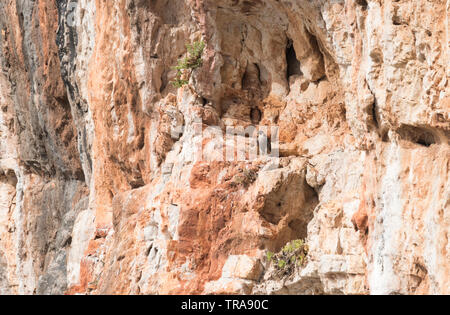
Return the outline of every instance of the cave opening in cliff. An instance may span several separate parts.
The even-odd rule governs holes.
[[[435,135],[429,130],[424,128],[408,125],[402,125],[397,131],[401,138],[409,142],[412,142],[421,146],[428,147],[432,145],[437,143]]]
[[[250,119],[252,122],[252,124],[257,125],[259,124],[262,118],[262,113],[260,109],[256,108],[252,108],[250,111]]]
[[[363,10],[367,10],[368,4],[366,0],[356,0],[356,3],[361,6]]]
[[[268,86],[268,75],[267,71],[262,64],[252,62],[248,62],[241,80],[241,84],[242,88],[247,94],[250,98],[255,99],[262,99],[268,96],[270,92],[270,88]]]
[[[288,39],[288,43],[286,47],[286,52],[287,72],[287,78],[288,82],[291,76],[298,75],[302,75],[302,74],[300,66],[300,62],[298,61],[292,39]]]
[[[319,202],[319,198],[317,192],[305,182],[301,176],[294,175],[286,180],[276,189],[268,195],[263,208],[259,212],[264,221],[274,226],[277,226],[283,230],[277,238],[266,243],[267,249],[277,252],[287,243],[293,240],[302,239],[306,239],[308,234],[308,224],[313,218],[315,209]]]

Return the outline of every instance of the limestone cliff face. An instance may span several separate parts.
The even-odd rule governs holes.
[[[450,294],[450,145],[450,0],[69,0],[4,0],[0,2],[0,294],[221,294]],[[231,127],[244,129],[251,126],[277,131],[266,136],[278,144],[270,150],[279,154],[248,159],[224,159],[224,151],[246,155],[245,148],[252,146],[253,135],[241,133],[232,141],[223,140]],[[280,251],[288,241],[304,238],[309,248],[305,264],[286,276],[277,276],[265,253]],[[186,43],[205,42],[201,67],[193,71],[187,86],[177,89],[170,83],[175,77],[177,60],[186,55]]]

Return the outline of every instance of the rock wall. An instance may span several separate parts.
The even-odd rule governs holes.
[[[449,294],[450,158],[450,0],[112,0],[4,0],[0,4],[0,294]],[[274,277],[265,253],[280,251],[287,242],[298,239],[305,239],[309,249],[306,264],[287,277]],[[178,89],[170,83],[177,75],[173,67],[186,53],[186,43],[205,42],[202,66],[192,72],[188,85]],[[270,131],[264,135],[272,142],[271,154],[247,159],[248,151],[262,147],[251,126]],[[229,139],[230,129],[242,130]],[[227,151],[238,158],[223,158]]]

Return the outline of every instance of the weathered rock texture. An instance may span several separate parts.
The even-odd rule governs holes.
[[[450,0],[85,0],[3,0],[0,5],[0,294],[203,294],[208,293],[335,294],[450,294],[450,161]],[[221,140],[213,135],[230,127],[253,125],[279,127],[279,163],[269,156],[250,161],[221,162]],[[267,270],[266,251],[279,251],[289,240],[306,239],[309,247],[308,264],[286,279],[275,278]],[[194,71],[189,85],[177,90],[170,82],[176,75],[172,68],[186,52],[185,44],[201,40],[206,43],[202,67]],[[242,145],[227,141],[227,148],[242,150]]]

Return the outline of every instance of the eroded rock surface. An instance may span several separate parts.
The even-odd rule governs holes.
[[[341,294],[449,294],[450,282],[450,180],[449,176],[450,102],[450,0],[280,0],[113,0],[46,0],[26,1],[4,0],[0,6],[0,294]],[[265,254],[280,251],[287,242],[304,238],[309,247],[307,264],[286,278],[273,278]],[[177,60],[186,55],[186,43],[205,42],[202,66],[193,72],[188,85],[178,89],[170,83],[175,77]],[[226,151],[242,157],[262,146],[250,134],[240,133],[234,142],[225,137],[231,127],[251,130],[251,126],[269,129],[267,137],[280,143],[269,149],[281,157],[260,156],[255,159],[225,159]]]

